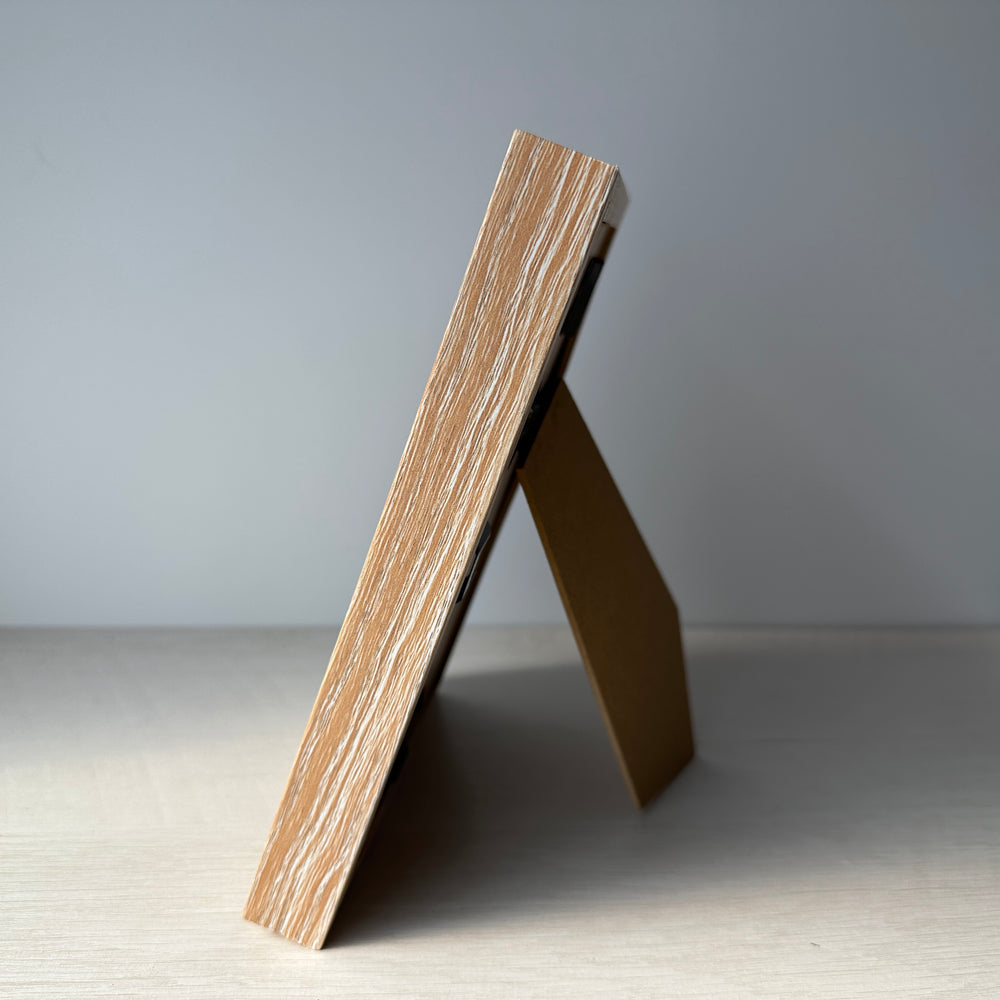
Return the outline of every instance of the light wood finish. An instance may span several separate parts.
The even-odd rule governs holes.
[[[412,751],[334,926],[335,947],[311,953],[238,918],[248,883],[336,629],[0,631],[0,997],[16,1000],[98,1000],[112,997],[199,1000],[526,998],[625,1000],[644,998],[830,1000],[996,999],[1000,973],[1000,631],[684,631],[698,756],[645,811],[632,811],[568,626],[538,628],[465,628],[433,705],[412,736]]]
[[[588,259],[601,252],[622,205],[617,168],[523,132],[516,132],[507,153],[452,314],[276,816],[245,909],[246,917],[310,947],[321,948],[419,697],[462,612],[456,600],[488,521],[499,511],[512,478],[515,449],[533,399],[556,360],[558,332]]]
[[[694,755],[678,610],[564,382],[560,381],[526,462],[518,474],[623,773],[636,806],[646,805]]]

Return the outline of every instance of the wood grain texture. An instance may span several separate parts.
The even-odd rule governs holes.
[[[456,596],[490,511],[510,473],[511,459],[533,398],[550,366],[560,325],[602,225],[615,205],[618,172],[614,167],[524,132],[514,133],[463,282],[268,839],[243,915],[313,949],[321,947],[354,865],[395,756],[456,603]]]
[[[531,451],[518,474],[628,787],[637,806],[644,807],[694,755],[678,610],[564,382],[560,381]]]

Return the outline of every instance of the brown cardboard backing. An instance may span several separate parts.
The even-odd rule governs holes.
[[[644,806],[693,756],[693,743],[678,613],[674,602],[564,382],[560,381],[526,462],[518,474],[628,787],[637,806]]]

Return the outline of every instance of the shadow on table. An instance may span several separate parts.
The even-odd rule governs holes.
[[[449,678],[411,738],[409,759],[388,797],[327,943],[341,946],[483,922],[495,926],[546,909],[605,906],[612,922],[618,901],[666,908],[693,897],[754,890],[780,879],[783,887],[815,888],[845,872],[863,870],[904,851],[925,866],[966,838],[974,849],[986,815],[995,819],[1000,789],[1000,732],[995,724],[999,677],[987,657],[973,655],[943,671],[940,658],[913,659],[914,643],[833,641],[814,651],[804,639],[753,651],[754,644],[688,653],[698,757],[653,804],[640,814],[631,806],[581,665],[552,666]]]

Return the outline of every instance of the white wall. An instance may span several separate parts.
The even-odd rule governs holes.
[[[621,165],[633,202],[590,311],[569,376],[575,394],[690,623],[983,623],[1000,621],[1000,4],[955,3],[351,4],[273,3],[2,3],[0,18],[0,616],[5,623],[320,623],[342,618],[432,361],[512,128],[521,127]],[[558,620],[562,613],[522,502],[509,519],[473,612],[482,621]]]

